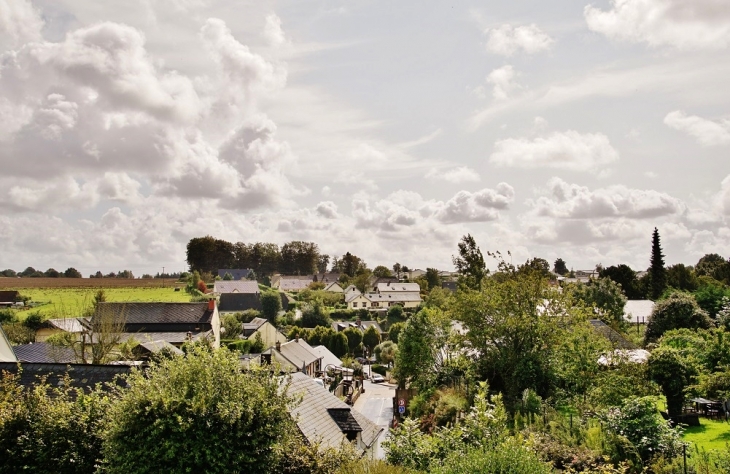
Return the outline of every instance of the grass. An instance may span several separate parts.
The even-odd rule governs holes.
[[[706,451],[715,450],[722,450],[726,449],[726,445],[730,442],[730,423],[723,420],[711,420],[700,416],[701,426],[695,427],[689,427],[685,429],[683,436],[684,440]]]
[[[38,311],[44,318],[67,317],[76,316],[92,303],[97,289],[87,288],[18,288],[20,294],[31,298],[31,303],[39,305],[26,310],[18,311],[17,315],[22,321],[28,313]],[[170,287],[121,287],[119,288],[105,288],[106,300],[110,302],[190,302],[190,296],[184,291],[175,291]]]

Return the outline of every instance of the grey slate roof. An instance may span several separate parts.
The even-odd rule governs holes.
[[[285,343],[281,344],[279,352],[300,369],[311,364],[321,358],[321,357],[314,352],[309,344],[301,338],[297,340],[292,340]]]
[[[359,432],[363,443],[368,447],[372,446],[384,429],[376,425],[360,413],[347,405],[311,378],[301,373],[292,373],[291,378],[291,384],[288,391],[289,395],[301,395],[302,399],[300,404],[290,411],[303,435],[312,443],[319,442],[325,448],[330,447],[337,448],[348,441],[344,430]],[[357,449],[362,454],[365,450]]]
[[[121,336],[120,342],[124,342],[130,339],[134,339],[138,342],[165,341],[175,345],[181,345],[188,340],[188,332],[179,332],[134,332],[122,333]],[[205,337],[213,337],[213,330],[208,330],[206,331],[191,331],[193,343]]]
[[[247,336],[258,330],[261,326],[267,322],[267,319],[258,317],[253,319],[248,323],[243,323],[244,336]]]
[[[85,318],[63,318],[61,319],[49,319],[43,322],[41,327],[59,329],[66,332],[75,333],[83,332],[87,327],[88,323]]]
[[[259,293],[224,293],[220,295],[220,302],[218,308],[220,312],[241,312],[249,309],[262,310],[260,295]]]
[[[46,376],[48,385],[57,387],[61,385],[65,374],[69,374],[71,387],[83,389],[87,392],[99,382],[104,387],[113,384],[125,385],[122,381],[118,380],[118,376],[129,374],[133,367],[125,365],[102,365],[80,364],[40,363],[22,363],[0,362],[0,374],[4,371],[14,374],[18,374],[18,367],[22,367],[19,384],[25,387],[33,387],[39,383],[39,377]]]
[[[279,284],[279,289],[286,291],[297,291],[305,289],[309,287],[313,280],[301,279],[282,279]]]
[[[238,281],[216,281],[214,285],[214,293],[222,294],[231,293],[250,293],[257,294],[261,292],[256,281],[246,280],[240,280]]]
[[[238,280],[247,279],[252,271],[251,269],[219,269],[218,274],[221,278],[225,278],[226,273],[230,273],[234,280]]]
[[[624,349],[638,349],[638,347],[630,341],[626,339],[618,332],[598,319],[591,319],[589,322],[597,333],[608,339],[615,348]]]
[[[214,312],[208,310],[208,303],[181,303],[139,302],[113,303],[105,302],[98,305],[96,314],[106,310],[125,319],[126,324],[183,324],[210,323]]]
[[[381,293],[400,292],[411,292],[420,293],[420,285],[417,283],[411,283],[393,282],[391,283],[378,283],[376,287],[377,292]]]
[[[141,353],[159,353],[165,351],[169,352],[176,355],[184,355],[183,351],[179,349],[167,341],[161,340],[155,340],[153,341],[148,341],[142,342],[137,346],[136,350]]]
[[[43,342],[36,343],[14,346],[13,349],[19,362],[40,363],[73,363],[77,362],[76,356],[72,348],[55,346],[51,344]]]

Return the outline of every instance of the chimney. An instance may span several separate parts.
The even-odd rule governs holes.
[[[359,316],[358,319],[356,321],[356,325],[357,327],[361,327],[362,323],[361,325],[362,322]]]
[[[215,309],[215,300],[213,299],[209,299],[208,304],[208,310],[210,311],[214,311]]]
[[[298,333],[295,337],[295,342],[298,343],[299,341],[299,337]]]
[[[278,341],[277,340],[275,344],[276,350],[280,352],[281,347],[281,343]]]

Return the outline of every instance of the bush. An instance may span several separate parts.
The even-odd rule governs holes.
[[[357,310],[347,309],[337,309],[330,312],[330,318],[334,320],[340,320],[344,321],[349,320],[353,320],[357,319],[358,314],[359,314]]]
[[[673,329],[688,328],[693,329],[697,328],[708,329],[713,326],[713,322],[708,316],[706,312],[699,307],[692,296],[684,293],[675,292],[666,299],[658,302],[653,309],[651,317],[647,325],[644,340],[645,344],[655,342],[667,331]]]
[[[228,349],[232,351],[236,351],[242,354],[247,354],[251,353],[251,349],[253,342],[249,340],[244,340],[241,339],[233,341],[221,341],[221,343],[225,345]]]
[[[388,375],[387,374],[387,367],[380,365],[376,364],[371,366],[371,371],[375,373],[384,376]]]
[[[277,314],[282,310],[281,297],[277,291],[266,291],[261,293],[262,316],[270,322],[274,324]]]
[[[0,323],[12,323],[17,321],[16,311],[9,309],[2,309],[4,310],[0,310]]]
[[[462,474],[485,473],[516,474],[552,474],[552,469],[550,465],[540,460],[536,453],[513,438],[510,438],[493,449],[486,448],[473,448],[463,452],[454,452],[445,459],[441,465],[430,471],[435,474]]]
[[[224,348],[212,352],[200,346],[193,346],[187,357],[167,360],[151,365],[146,372],[134,371],[128,378],[129,388],[121,392],[119,401],[112,406],[108,420],[104,452],[110,473],[195,472],[228,472],[234,465],[239,472],[275,472],[281,453],[278,448],[297,429],[286,408],[292,402],[281,390],[280,381],[266,370],[253,367],[243,373],[237,356]]]

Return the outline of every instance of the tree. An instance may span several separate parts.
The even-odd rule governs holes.
[[[265,277],[271,275],[279,270],[281,262],[281,254],[278,245],[273,243],[269,243],[257,242],[251,246],[250,252],[251,266],[258,276]]]
[[[274,323],[279,312],[282,308],[281,297],[277,291],[263,291],[260,296],[262,308],[262,313],[263,317],[273,324]]]
[[[72,267],[70,267],[64,271],[63,275],[67,278],[82,278],[82,274],[76,269]]]
[[[628,265],[622,264],[615,266],[610,266],[602,269],[599,273],[599,278],[608,278],[619,284],[628,299],[641,299],[645,297],[639,289],[639,283],[636,274]]]
[[[730,292],[724,286],[724,285],[711,277],[705,276],[698,277],[698,288],[693,294],[695,299],[700,307],[706,311],[711,318],[715,318],[722,307],[723,298],[730,296]]]
[[[396,322],[391,325],[388,332],[388,336],[389,340],[397,344],[399,339],[399,336],[405,325],[405,323],[401,322]]]
[[[697,276],[708,276],[713,278],[718,281],[730,283],[730,263],[718,254],[705,254],[697,263],[695,267],[695,272]]]
[[[685,389],[691,382],[692,375],[695,375],[695,371],[691,364],[684,358],[678,350],[671,347],[661,346],[651,353],[648,362],[648,371],[650,378],[660,386],[666,398],[668,414],[673,417],[681,415],[684,403]]]
[[[397,344],[392,341],[386,341],[376,346],[373,350],[373,353],[379,363],[389,365],[395,361],[396,354],[398,350]]]
[[[386,267],[382,265],[379,265],[374,268],[372,272],[373,276],[380,278],[390,277],[394,276],[393,275],[390,270]]]
[[[527,260],[524,264],[519,266],[518,271],[521,272],[533,272],[539,275],[543,278],[550,278],[550,267],[548,261],[544,259],[538,257]]]
[[[17,276],[17,274],[14,270],[10,269],[6,269],[1,272],[0,273],[1,276],[9,277],[13,278]]]
[[[394,369],[394,374],[401,388],[405,388],[410,385],[419,388],[428,386],[437,370],[442,365],[444,353],[442,350],[446,344],[450,331],[450,321],[443,312],[435,308],[426,308],[413,315],[406,323],[398,337],[398,351],[396,357]]]
[[[664,256],[661,249],[659,233],[657,228],[655,227],[652,237],[652,243],[651,262],[649,272],[651,276],[651,289],[650,294],[652,299],[655,301],[663,294],[667,286],[667,279],[666,270],[664,266]]]
[[[401,274],[401,264],[396,262],[393,266],[393,271],[397,279],[400,280]]]
[[[308,275],[316,273],[319,261],[319,250],[317,245],[313,242],[293,241],[283,245],[281,249],[281,264],[280,269],[282,273],[292,275]]]
[[[579,283],[568,286],[570,293],[579,301],[583,303],[586,307],[595,309],[595,313],[602,321],[616,329],[620,329],[626,327],[626,322],[624,318],[624,308],[627,300],[622,291],[620,285],[608,278],[600,278],[597,280],[593,280],[585,284]]]
[[[49,278],[57,278],[62,274],[53,268],[49,268],[43,275]]]
[[[707,313],[698,306],[696,301],[689,295],[684,293],[674,292],[667,298],[656,303],[653,310],[645,331],[644,341],[645,345],[656,341],[667,331],[672,329],[687,328],[696,328],[709,329],[713,324],[712,320],[708,317]]]
[[[225,281],[231,281],[233,280],[233,276],[230,272],[226,272],[223,277],[222,280]]]
[[[425,277],[427,284],[427,289],[429,290],[441,287],[441,277],[438,270],[434,268],[427,268],[426,271]]]
[[[313,328],[318,326],[331,327],[331,320],[327,311],[323,304],[319,301],[315,301],[314,304],[307,304],[302,310],[302,319],[301,317],[302,326],[306,328]]]
[[[678,290],[687,291],[692,291],[696,290],[698,285],[696,276],[692,268],[680,263],[671,266],[667,268],[667,282],[668,286]]]
[[[597,380],[603,368],[598,363],[600,356],[606,354],[612,349],[608,340],[596,333],[588,322],[582,322],[574,325],[561,340],[556,352],[556,371],[561,386],[567,395],[574,397],[581,396],[585,397],[593,386],[598,385]]]
[[[325,346],[337,357],[340,358],[344,356],[348,353],[348,338],[343,332],[339,332],[333,335],[329,341],[329,345]]]
[[[327,271],[330,260],[330,256],[325,254],[319,256],[317,264],[317,269],[319,273],[326,273]]]
[[[553,273],[554,272],[562,276],[565,276],[569,271],[565,262],[562,258],[557,258],[554,263],[553,269]]]
[[[467,348],[479,354],[476,369],[479,376],[487,380],[492,388],[503,393],[506,407],[513,413],[525,389],[531,388],[544,398],[550,395],[554,377],[552,361],[557,344],[565,338],[565,330],[573,320],[585,318],[585,309],[571,304],[567,296],[551,289],[547,281],[535,273],[503,272],[504,277],[484,279],[481,290],[461,291],[457,292],[451,311],[452,318],[463,323],[466,333],[464,337]],[[403,350],[402,334],[399,349]]]
[[[243,325],[235,315],[231,314],[228,314],[222,317],[222,322],[221,326],[225,329],[224,334],[226,339],[236,339],[243,331]]]
[[[361,344],[363,340],[363,334],[361,330],[353,327],[350,327],[341,332],[348,338],[348,343],[349,353],[355,355],[356,351]]]
[[[374,347],[381,343],[381,339],[380,334],[378,330],[373,326],[369,326],[364,332],[362,338],[362,342],[365,347],[372,353]]]
[[[104,451],[110,473],[191,472],[230,472],[233,466],[240,472],[278,472],[277,464],[282,454],[281,445],[297,430],[289,411],[292,401],[282,389],[282,382],[266,368],[251,367],[244,372],[236,355],[223,348],[213,352],[196,345],[185,358],[177,357],[153,364],[145,371],[134,371],[127,380],[129,388],[120,393],[120,399],[111,407]]]
[[[482,253],[471,234],[464,235],[458,245],[459,257],[452,256],[452,260],[457,272],[461,274],[461,281],[468,287],[474,289],[481,288],[482,281],[487,273],[486,267]]]
[[[363,260],[347,251],[340,259],[335,261],[333,265],[333,271],[339,271],[345,274],[350,278],[354,277],[357,273],[361,273],[367,269],[367,266]]]

